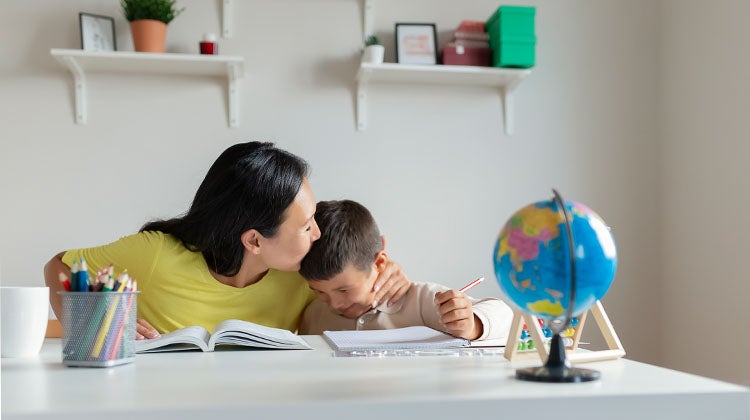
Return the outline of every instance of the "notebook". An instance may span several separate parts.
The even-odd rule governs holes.
[[[383,330],[351,331],[324,331],[323,336],[335,351],[374,350],[396,350],[400,349],[419,350],[470,347],[472,342],[462,338],[458,338],[434,329],[424,326],[414,326],[402,328]]]

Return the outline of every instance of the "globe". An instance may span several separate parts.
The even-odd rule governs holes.
[[[522,311],[547,320],[554,335],[550,360],[555,355],[555,361],[548,360],[545,367],[516,372],[520,379],[555,382],[574,382],[598,379],[598,372],[583,369],[569,368],[565,360],[564,348],[560,344],[559,332],[569,324],[572,318],[581,315],[605,295],[612,284],[617,266],[617,255],[614,239],[608,227],[598,214],[582,203],[564,200],[554,189],[554,199],[541,201],[525,206],[512,215],[501,230],[494,249],[494,265],[497,282],[509,300]]]
[[[617,255],[614,239],[608,227],[599,215],[584,204],[572,201],[565,201],[565,207],[571,218],[570,223],[574,241],[576,288],[572,290],[570,254],[565,219],[555,200],[546,200],[527,205],[512,215],[502,229],[495,245],[494,260],[495,274],[500,287],[510,301],[527,313],[549,320],[564,318],[571,300],[571,292],[575,291],[575,299],[573,303],[572,316],[579,316],[605,295],[613,281],[617,264]]]

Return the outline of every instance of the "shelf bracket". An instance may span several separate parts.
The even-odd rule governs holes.
[[[514,130],[513,123],[513,100],[512,93],[506,91],[506,89],[501,89],[502,115],[504,126],[504,130],[506,135],[512,135]]]
[[[76,60],[72,57],[63,57],[63,62],[72,74],[74,79],[75,101],[75,117],[76,123],[82,125],[86,124],[87,120],[86,84],[85,74]]]
[[[363,43],[365,42],[368,36],[373,34],[373,30],[372,27],[373,23],[374,7],[374,0],[363,0]]]
[[[371,70],[367,69],[362,69],[358,75],[357,86],[356,111],[357,125],[357,131],[364,131],[367,127],[367,110],[366,106],[367,98],[367,92],[369,84],[369,80],[371,75]]]
[[[230,63],[227,65],[228,87],[228,91],[229,123],[229,128],[235,128],[239,127],[239,79],[241,76],[241,65],[237,63]]]
[[[504,125],[504,130],[506,135],[512,135],[514,131],[513,94],[513,90],[517,87],[520,82],[520,79],[514,82],[509,84],[500,90],[502,106],[502,114]]]
[[[231,38],[231,34],[232,28],[231,26],[232,8],[231,0],[222,0],[222,38],[226,39]]]

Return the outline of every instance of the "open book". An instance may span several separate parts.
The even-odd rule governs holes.
[[[198,326],[190,326],[165,334],[158,338],[136,341],[136,353],[160,352],[171,351],[191,350],[214,351],[217,345],[233,345],[257,348],[276,349],[312,349],[312,347],[299,336],[287,330],[269,327],[241,320],[232,319],[223,321],[215,326],[211,335],[205,328]]]
[[[323,335],[335,351],[376,350],[416,350],[439,349],[458,348],[471,346],[471,341],[462,338],[458,338],[437,330],[424,326],[413,326],[398,329],[355,331],[324,331]]]

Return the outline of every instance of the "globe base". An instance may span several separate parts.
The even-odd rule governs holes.
[[[581,368],[564,366],[560,367],[551,367],[543,366],[516,370],[516,379],[537,382],[560,383],[575,383],[592,381],[600,379],[601,375],[599,371]]]
[[[551,342],[549,356],[544,366],[538,367],[519,369],[516,372],[516,378],[521,380],[552,383],[572,383],[593,381],[600,379],[601,375],[599,371],[588,369],[572,367],[568,364],[562,338],[558,332],[553,335]]]

